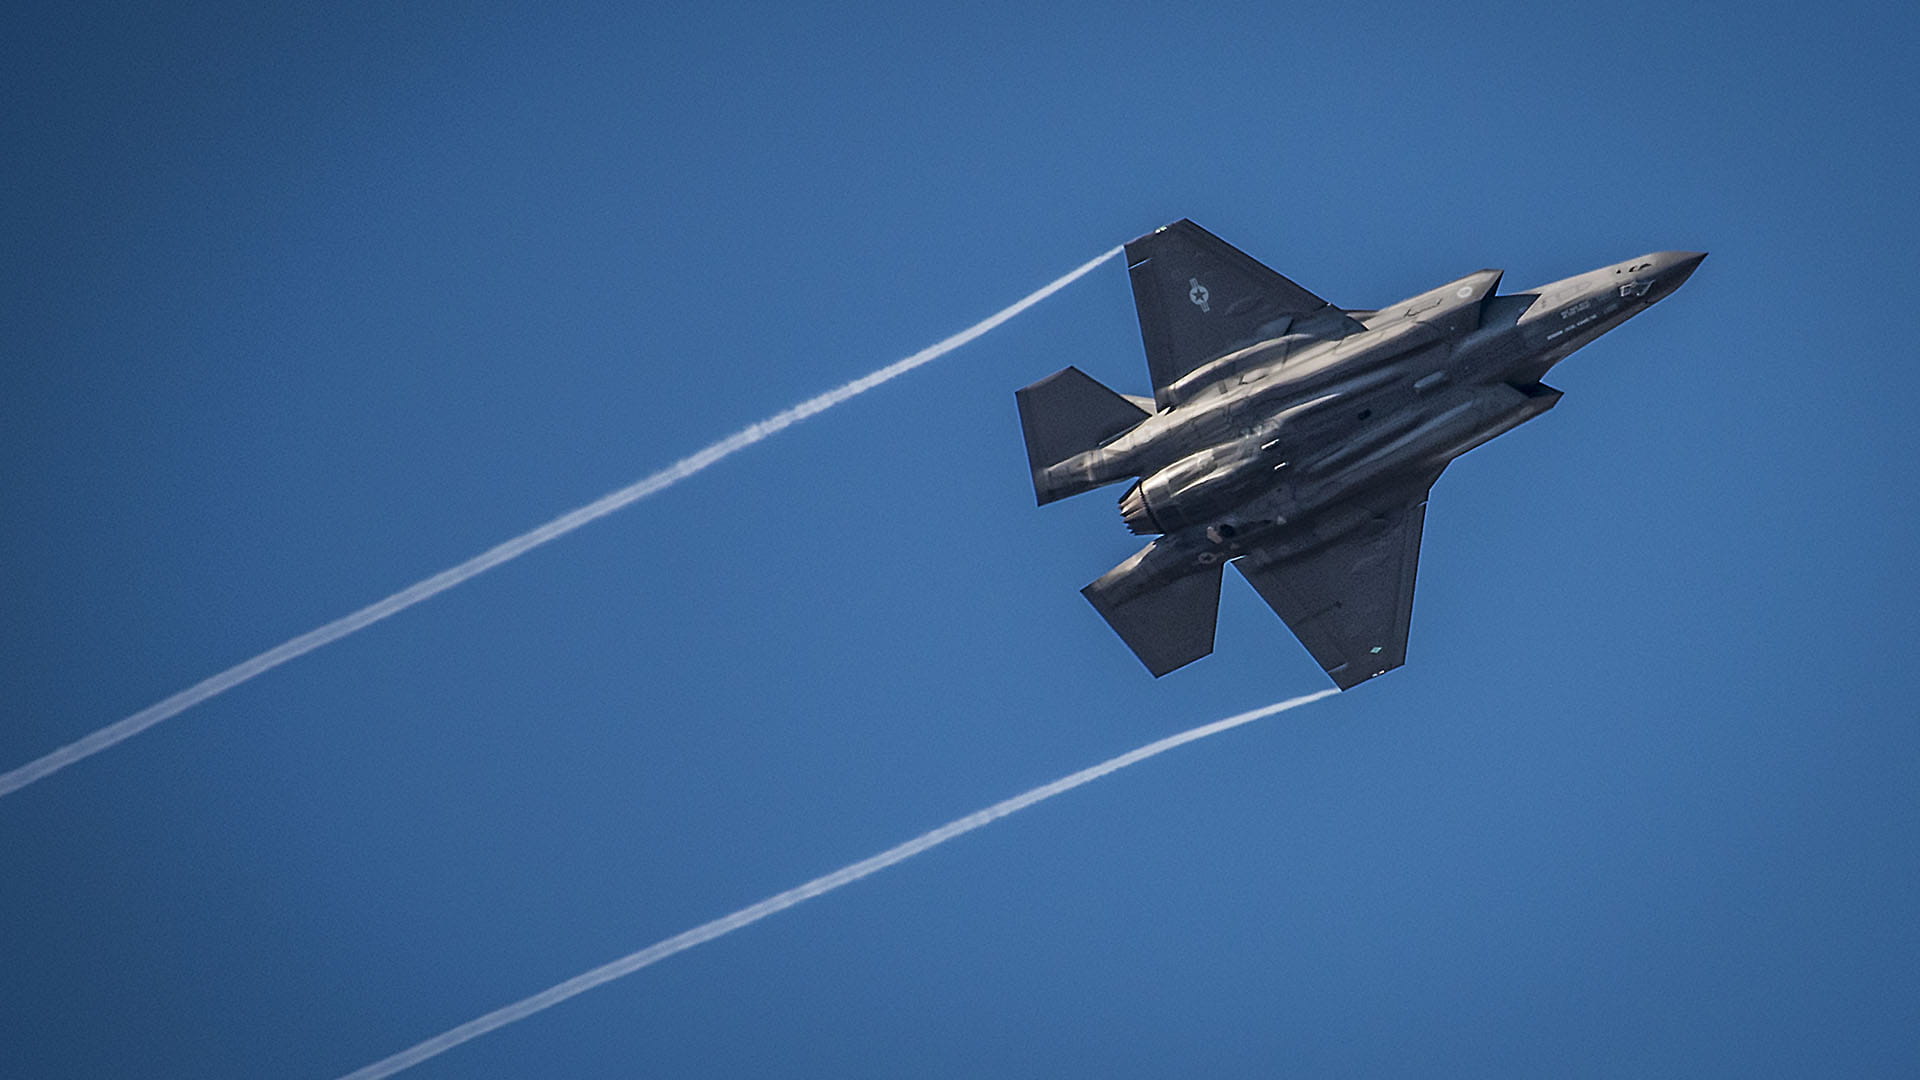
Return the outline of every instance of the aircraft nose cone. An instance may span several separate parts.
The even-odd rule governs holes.
[[[1657,260],[1661,264],[1656,271],[1654,287],[1644,300],[1649,304],[1662,298],[1674,291],[1687,280],[1707,256],[1706,252],[1673,251],[1661,253]]]
[[[1671,265],[1665,273],[1676,278],[1676,282],[1683,281],[1692,273],[1707,256],[1707,252],[1673,252],[1669,255],[1674,259]]]

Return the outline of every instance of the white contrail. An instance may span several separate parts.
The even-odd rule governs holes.
[[[961,347],[1001,325],[1080,278],[1122,250],[1116,246],[989,317],[914,354],[751,425],[659,471],[368,606],[294,638],[63,747],[0,776],[0,796],[8,795],[58,770],[97,753],[286,662],[408,608],[597,519],[665,489],[805,419],[844,402]]]
[[[581,974],[531,996],[487,1014],[347,1075],[341,1080],[378,1080],[436,1056],[454,1047],[678,953],[741,928],[777,912],[850,883],[1029,806],[1176,747],[1338,693],[1334,687],[1220,720],[1162,739],[1031,790],[951,822],[890,849]]]

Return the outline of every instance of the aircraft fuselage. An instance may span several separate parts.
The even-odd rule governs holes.
[[[1042,504],[1132,477],[1118,504],[1127,528],[1153,538],[1145,548],[1082,590],[1156,675],[1209,653],[1221,565],[1233,561],[1344,688],[1402,663],[1426,492],[1453,458],[1551,409],[1563,395],[1540,380],[1561,360],[1676,290],[1705,256],[1676,250],[1645,255],[1511,295],[1496,295],[1502,272],[1485,269],[1376,311],[1348,311],[1335,307],[1184,220],[1136,240],[1126,248],[1155,392],[1154,401],[1122,398],[1071,367],[1018,392],[1036,495]]]
[[[1515,295],[1491,296],[1501,272],[1485,270],[1373,313],[1321,315],[1353,324],[1346,336],[1331,340],[1298,333],[1276,336],[1226,355],[1172,387],[1177,402],[1102,446],[1052,467],[1062,475],[1096,483],[1140,476],[1121,498],[1124,521],[1137,535],[1159,534],[1126,577],[1130,590],[1150,590],[1170,576],[1233,559],[1256,547],[1301,553],[1336,539],[1365,522],[1367,513],[1340,513],[1340,504],[1356,491],[1432,475],[1457,456],[1551,409],[1562,393],[1539,381],[1558,362],[1673,291],[1705,256],[1689,252],[1659,252],[1605,267]]]

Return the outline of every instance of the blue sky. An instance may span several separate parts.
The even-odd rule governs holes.
[[[1517,289],[1654,249],[1713,252],[1680,293],[1558,368],[1559,408],[1457,463],[1433,492],[1408,667],[1352,693],[1163,756],[450,1053],[409,1076],[622,1076],[1911,1075],[1920,1068],[1920,743],[1909,645],[1915,588],[1913,265],[1917,16],[1896,5],[1598,5],[743,7],[518,6],[341,8],[17,6],[1,17],[6,246],[0,420],[0,768],[9,768],[651,471],[743,425],[932,343],[1134,234],[1188,216],[1339,305],[1370,308],[1488,265]],[[1150,739],[1325,685],[1313,661],[1245,586],[1228,581],[1216,656],[1155,682],[1075,592],[1134,549],[1105,493],[1034,509],[1011,391],[1070,363],[1129,393],[1148,389],[1126,277],[1116,262],[974,345],[457,590],[279,670],[0,802],[0,1071],[10,1076],[335,1076],[590,967]]]

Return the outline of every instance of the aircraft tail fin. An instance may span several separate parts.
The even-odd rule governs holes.
[[[1037,499],[1041,505],[1112,482],[1082,477],[1048,476],[1049,468],[1097,447],[1107,440],[1134,427],[1149,416],[1149,412],[1073,367],[1068,367],[1015,392]]]
[[[1122,581],[1136,561],[1130,560],[1081,591],[1156,678],[1210,654],[1214,649],[1223,564],[1217,563],[1144,592],[1129,593]],[[1125,597],[1115,603],[1114,596]]]

